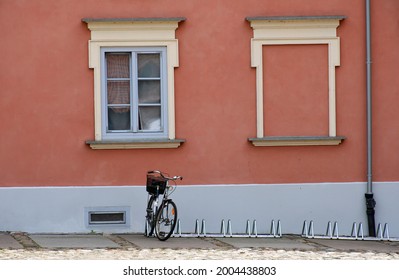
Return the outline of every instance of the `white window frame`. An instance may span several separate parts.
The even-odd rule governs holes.
[[[174,68],[179,66],[178,55],[178,41],[175,37],[175,31],[178,27],[178,23],[185,20],[185,18],[125,18],[109,19],[99,18],[95,19],[91,18],[85,18],[81,20],[87,24],[88,28],[91,32],[91,38],[89,41],[89,68],[94,69],[94,140],[85,141],[93,149],[122,149],[145,148],[178,148],[185,141],[181,139],[176,139],[175,130],[174,75]],[[102,59],[102,50],[116,48],[161,48],[165,48],[166,74],[166,104],[167,104],[165,120],[166,124],[164,137],[145,137],[139,136],[133,137],[123,137],[111,139],[104,132],[105,121],[103,104],[103,92]]]
[[[256,91],[257,133],[256,138],[248,138],[254,146],[290,146],[313,145],[339,145],[345,137],[336,135],[336,99],[335,76],[335,67],[340,66],[340,38],[337,37],[336,30],[345,16],[295,16],[293,17],[250,17],[246,18],[253,30],[253,37],[251,40],[251,66],[256,68]],[[301,45],[318,44],[326,44],[328,47],[328,57],[329,113],[329,135],[320,137],[314,136],[282,137],[268,137],[264,135],[263,88],[263,46],[268,45]]]

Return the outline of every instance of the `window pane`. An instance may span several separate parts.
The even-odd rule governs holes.
[[[108,130],[130,130],[131,125],[130,122],[130,107],[108,107]]]
[[[107,67],[107,77],[110,78],[129,78],[129,62],[129,54],[122,53],[120,54],[110,53],[106,53]]]
[[[153,77],[159,78],[160,76],[160,54],[138,54],[137,58],[138,60],[138,76],[141,78],[155,78]]]
[[[107,99],[108,104],[129,104],[130,102],[130,81],[108,81],[107,84]]]
[[[159,106],[150,106],[146,107],[143,106],[139,107],[139,129],[142,130],[160,131],[161,129],[161,107]]]
[[[160,81],[158,80],[139,80],[138,85],[139,104],[140,103],[154,103],[159,104],[161,100],[160,97]]]

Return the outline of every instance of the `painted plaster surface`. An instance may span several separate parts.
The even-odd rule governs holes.
[[[250,184],[318,182],[361,182],[366,180],[365,63],[364,1],[333,0],[329,1],[308,0],[306,6],[300,1],[277,1],[251,0],[243,1],[211,0],[117,1],[68,0],[52,1],[4,0],[0,6],[0,23],[2,27],[0,51],[3,55],[0,65],[0,186],[89,186],[144,185],[146,170],[158,169],[185,176],[185,184]],[[93,18],[186,17],[175,32],[179,43],[179,67],[175,69],[175,88],[176,138],[187,140],[177,149],[116,150],[96,151],[89,148],[85,141],[94,139],[93,71],[88,67],[88,42],[91,33],[81,18]],[[279,15],[346,15],[336,32],[341,40],[341,64],[336,70],[337,134],[348,137],[342,145],[331,147],[254,147],[246,140],[256,135],[256,97],[255,72],[250,63],[252,30],[245,18],[249,16],[275,16]],[[374,180],[379,181],[398,181],[399,119],[399,83],[398,76],[399,52],[395,51],[399,43],[397,15],[399,4],[398,0],[386,0],[372,3],[374,158]],[[300,102],[309,109],[295,112],[302,118],[290,120],[287,125],[278,118],[269,127],[277,134],[324,134],[326,109],[323,98],[311,94],[325,91],[324,71],[324,61],[315,58],[324,56],[324,48],[306,48],[303,62],[282,53],[285,49],[276,47],[276,57],[283,68],[274,71],[284,76],[284,69],[299,71],[294,73],[287,71],[287,83],[280,106],[284,109]],[[269,108],[265,102],[266,118],[276,118],[278,107]],[[304,97],[299,100],[290,95],[296,83]],[[310,74],[316,78],[317,83],[301,84]]]
[[[264,126],[265,135],[270,136],[294,136],[307,135],[318,136],[328,135],[328,54],[327,45],[275,45],[263,47],[264,72],[263,76],[264,86],[264,117],[265,121]]]

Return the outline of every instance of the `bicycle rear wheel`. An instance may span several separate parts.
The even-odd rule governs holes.
[[[168,200],[163,202],[160,207],[155,220],[155,233],[158,239],[162,241],[166,241],[172,234],[175,228],[177,219],[177,208],[175,204],[172,200]]]

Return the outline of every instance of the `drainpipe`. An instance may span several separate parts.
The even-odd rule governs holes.
[[[371,237],[376,237],[375,222],[375,207],[376,203],[373,197],[372,174],[372,111],[371,88],[371,35],[370,24],[371,20],[370,13],[370,0],[366,0],[366,48],[367,82],[367,191],[365,195],[366,201],[369,235]]]

